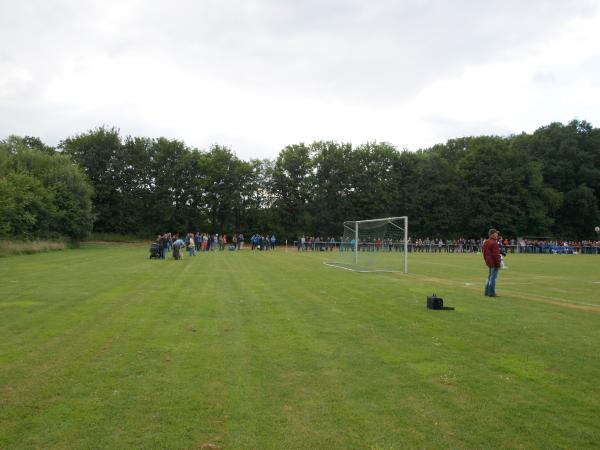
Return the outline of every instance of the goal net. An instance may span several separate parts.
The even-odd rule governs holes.
[[[344,222],[343,226],[344,232],[336,252],[336,257],[325,262],[326,265],[361,272],[408,272],[408,218],[404,216],[367,220]]]

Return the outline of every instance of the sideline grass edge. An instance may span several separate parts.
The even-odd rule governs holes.
[[[53,251],[64,250],[68,248],[67,242],[61,241],[39,240],[25,241],[20,241],[16,240],[12,241],[8,240],[0,240],[0,257],[5,257],[15,255],[19,255],[32,254]]]

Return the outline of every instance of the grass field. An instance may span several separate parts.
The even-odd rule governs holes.
[[[250,251],[204,254],[179,261],[148,260],[147,246],[92,244],[76,250],[0,258],[0,449],[146,448],[306,449],[499,448],[599,448],[600,432],[600,256],[570,255],[509,255],[509,269],[500,272],[496,300],[482,296],[486,272],[481,255],[411,254],[410,273],[362,274],[323,266],[324,254],[288,252],[254,253]],[[432,311],[425,308],[426,295],[436,292],[454,311]]]

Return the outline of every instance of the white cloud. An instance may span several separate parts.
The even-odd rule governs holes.
[[[600,16],[591,1],[501,1],[478,3],[467,1],[364,1],[300,2],[267,0],[237,1],[110,1],[104,2],[56,0],[0,3],[0,137],[13,133],[39,136],[50,143],[100,125],[116,125],[125,134],[183,139],[189,145],[205,148],[216,142],[230,146],[242,157],[273,157],[284,145],[321,138],[361,143],[375,139],[414,149],[464,135],[529,131],[555,120],[566,121],[576,117],[598,123]]]
[[[548,40],[539,43],[512,58],[501,61],[467,67],[460,76],[444,79],[431,83],[406,105],[405,115],[417,114],[421,120],[431,120],[433,128],[439,131],[433,135],[436,141],[442,141],[446,138],[485,133],[518,133],[522,131],[532,132],[536,128],[554,121],[568,121],[576,117],[592,121],[600,118],[596,110],[600,95],[600,85],[594,86],[593,80],[599,80],[600,72],[590,73],[584,69],[589,62],[600,68],[600,16],[593,15],[585,19],[579,18],[567,23],[560,33]],[[417,146],[428,145],[432,143],[414,138]]]

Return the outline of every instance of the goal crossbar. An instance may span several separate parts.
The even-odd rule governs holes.
[[[403,219],[408,219],[408,217],[406,216],[399,216],[397,217],[391,217],[376,219],[363,220],[355,221],[346,221],[345,220],[344,225],[348,224],[363,223],[368,223],[377,222],[390,221]]]

